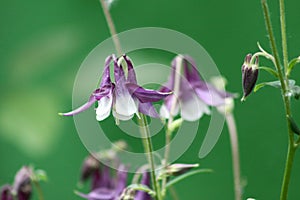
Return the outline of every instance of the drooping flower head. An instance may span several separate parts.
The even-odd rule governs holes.
[[[180,112],[181,117],[185,120],[189,121],[193,121],[197,120],[202,117],[203,114],[210,114],[209,106],[218,106],[223,104],[226,97],[231,95],[231,94],[218,90],[213,86],[202,79],[197,69],[195,61],[189,56],[185,56],[179,55],[174,58],[171,64],[171,73],[169,77],[168,82],[161,88],[161,92],[166,92],[174,90],[174,93],[165,98],[164,104],[162,106],[160,111],[160,115],[164,118],[169,118],[170,115],[175,116]],[[172,104],[176,103],[175,104],[175,108],[173,109],[173,113],[170,113],[172,109]],[[183,65],[182,70],[177,70],[179,65]],[[178,84],[178,91],[176,91],[176,84]]]
[[[258,56],[255,57],[255,63],[251,63],[252,58],[252,54],[248,54],[245,58],[244,62],[242,66],[242,76],[243,94],[242,100],[243,102],[246,98],[253,90],[257,80],[259,71],[258,68],[259,63]]]
[[[85,104],[78,108],[70,112],[66,113],[60,113],[61,115],[68,116],[72,116],[84,111],[90,107],[96,102],[98,103],[98,107],[96,109],[96,118],[99,122],[105,119],[110,115],[111,110],[115,118],[122,120],[128,120],[132,118],[136,114],[140,112],[151,117],[160,117],[151,103],[161,100],[170,95],[170,92],[160,92],[158,91],[145,89],[137,84],[136,75],[133,66],[132,62],[128,56],[124,55],[117,59],[114,54],[106,58],[104,70],[101,82],[99,86],[91,95],[89,99]],[[113,62],[114,68],[114,75],[115,83],[111,82],[110,71],[110,63]],[[124,60],[127,66],[127,76],[126,76],[122,62]]]

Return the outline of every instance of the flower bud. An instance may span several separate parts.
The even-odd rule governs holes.
[[[166,174],[169,176],[177,176],[185,173],[194,168],[199,167],[199,164],[173,164],[169,166],[168,166],[166,170]]]
[[[258,66],[258,57],[255,57],[255,63],[252,64],[251,62],[252,54],[248,54],[246,57],[244,62],[242,66],[242,75],[243,93],[242,101],[244,101],[248,95],[252,92],[257,80],[258,76],[258,71],[259,73]]]

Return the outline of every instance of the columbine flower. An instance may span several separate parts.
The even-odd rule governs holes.
[[[252,54],[248,54],[245,58],[244,62],[242,66],[242,74],[243,92],[244,94],[242,98],[242,100],[243,102],[246,98],[252,91],[256,83],[258,76],[259,71],[258,68],[258,57],[255,57],[255,63],[251,64]]]
[[[28,167],[24,166],[16,174],[13,186],[11,186],[7,185],[2,188],[1,195],[1,200],[14,200],[12,199],[21,200],[29,200],[32,192],[31,181],[32,169]],[[13,198],[13,196],[16,196],[16,198]]]
[[[67,116],[71,116],[79,113],[87,109],[91,106],[96,102],[98,102],[98,106],[96,110],[96,120],[101,121],[109,116],[112,108],[114,117],[121,120],[128,120],[132,118],[134,114],[138,114],[140,112],[151,117],[159,117],[152,103],[163,99],[168,96],[171,92],[161,92],[153,90],[148,90],[141,87],[137,85],[136,75],[131,60],[125,55],[118,59],[116,59],[114,55],[110,55],[112,56],[107,57],[101,83],[99,88],[94,91],[91,95],[87,103],[76,109],[70,112],[66,113],[61,113],[61,115]],[[114,66],[114,73],[115,83],[112,83],[110,76],[110,64],[113,59]],[[126,77],[123,67],[121,64],[122,59],[124,59],[127,65],[128,72]]]
[[[217,90],[216,88],[202,80],[197,69],[196,65],[194,61],[191,57],[187,56],[178,56],[173,59],[171,65],[172,67],[170,76],[167,83],[162,87],[161,92],[168,92],[174,90],[175,85],[176,73],[176,67],[182,60],[183,68],[183,75],[180,75],[179,80],[179,90],[173,92],[175,93],[165,98],[164,104],[162,106],[160,111],[160,115],[164,118],[169,118],[172,107],[174,101],[176,105],[174,111],[173,116],[176,116],[179,112],[179,105],[181,109],[181,117],[185,120],[190,121],[194,121],[200,118],[204,114],[210,114],[209,106],[218,106],[224,104],[224,99],[231,94],[221,91]]]

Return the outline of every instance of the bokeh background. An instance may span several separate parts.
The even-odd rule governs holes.
[[[0,63],[1,67],[0,80],[1,97],[0,112],[0,185],[12,182],[15,173],[23,164],[32,164],[47,171],[49,178],[48,182],[42,184],[46,199],[81,199],[73,193],[78,180],[81,162],[87,153],[76,132],[72,118],[61,118],[56,113],[70,109],[72,100],[72,89],[76,73],[81,63],[90,51],[99,43],[110,36],[99,2],[95,0],[60,0],[45,1],[27,0],[0,1]],[[166,1],[120,0],[112,6],[111,10],[118,32],[134,28],[151,26],[170,28],[188,35],[200,43],[210,54],[222,73],[228,80],[228,90],[241,93],[241,80],[240,67],[246,54],[257,50],[257,40],[268,50],[270,50],[261,10],[260,1],[178,0]],[[265,88],[252,96],[243,104],[236,100],[235,113],[239,135],[242,176],[245,184],[243,197],[254,197],[261,200],[279,199],[280,189],[287,147],[287,136],[282,103],[279,91],[272,88]],[[199,127],[199,134],[189,149],[178,161],[183,162],[200,163],[201,167],[214,169],[214,173],[197,175],[176,185],[176,189],[180,199],[230,200],[234,198],[230,148],[227,126],[224,130],[213,151],[203,159],[198,159],[198,151],[204,137]],[[294,0],[286,2],[289,51],[290,58],[300,55],[299,1]],[[300,159],[297,153],[292,176],[289,200],[299,200],[300,168]],[[276,37],[280,39],[279,30],[279,13],[277,1],[269,1]],[[141,55],[146,59],[154,58],[165,64],[169,64],[171,56],[164,57],[158,52],[146,51]],[[293,101],[294,118],[300,122],[299,102]],[[273,80],[270,75],[261,71],[259,81]],[[292,77],[299,81],[300,70],[296,68]],[[199,124],[204,126],[210,121],[207,115]],[[271,63],[262,61],[266,65]]]

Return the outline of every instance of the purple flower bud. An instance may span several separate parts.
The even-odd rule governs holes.
[[[248,95],[252,92],[257,80],[259,71],[258,68],[258,57],[255,57],[255,63],[251,63],[252,54],[248,54],[246,57],[244,62],[242,66],[242,74],[243,92],[244,93],[243,96],[242,101],[244,101]]]

